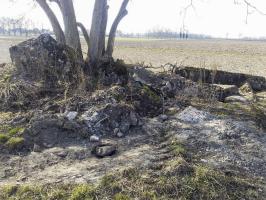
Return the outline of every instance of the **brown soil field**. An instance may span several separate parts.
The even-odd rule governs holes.
[[[162,40],[140,39],[131,39],[117,38],[114,56],[116,58],[124,59],[128,63],[141,63],[147,65],[151,65],[160,68],[167,63],[175,64],[178,66],[182,65],[214,69],[218,69],[233,72],[240,72],[255,75],[266,76],[266,41],[252,41],[230,40],[187,40],[183,41],[177,40]],[[26,39],[25,38],[13,37],[0,37],[0,63],[6,62],[10,61],[8,48]],[[84,51],[86,51],[85,41],[84,43],[83,41]]]

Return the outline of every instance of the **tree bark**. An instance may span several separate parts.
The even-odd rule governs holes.
[[[108,10],[107,4],[107,0],[96,0],[95,3],[93,12],[92,23],[90,34],[90,46],[89,50],[90,62],[93,68],[92,70],[96,72],[97,64],[102,55],[104,50],[105,40],[106,27],[107,19],[107,8]]]
[[[75,12],[73,2],[72,0],[60,0],[61,11],[63,16],[64,24],[65,28],[65,32],[66,44],[71,47],[76,51],[78,57],[80,58],[84,57],[82,55],[82,51],[81,46],[77,24]]]
[[[111,28],[109,35],[107,47],[106,54],[108,57],[112,57],[114,46],[115,38],[117,29],[120,22],[128,13],[128,10],[127,12],[126,8],[128,4],[129,0],[123,0],[123,1],[117,16],[114,21]]]
[[[108,18],[108,11],[109,7],[106,3],[106,5],[103,11],[103,17],[101,25],[101,30],[100,35],[101,33],[100,38],[101,36],[100,43],[100,48],[102,53],[101,56],[104,56],[105,54],[105,46],[106,30]]]
[[[52,26],[56,39],[59,42],[57,43],[65,44],[66,42],[64,33],[61,27],[59,22],[58,21],[56,16],[47,3],[46,0],[37,0],[37,2],[44,11],[49,19],[50,22]]]
[[[90,45],[90,40],[89,35],[85,27],[82,23],[78,22],[77,21],[77,25],[81,30],[82,32],[88,47],[88,50]],[[88,61],[88,58],[87,59]]]

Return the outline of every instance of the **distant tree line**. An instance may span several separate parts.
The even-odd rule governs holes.
[[[117,31],[117,36],[120,37],[125,37],[142,38],[146,38],[163,39],[208,39],[212,38],[211,36],[203,34],[197,34],[189,33],[186,29],[185,31],[181,30],[178,32],[173,31],[169,29],[153,29],[155,30],[151,30],[145,33],[124,33],[120,30]]]
[[[0,19],[0,35],[9,36],[24,36],[29,37],[27,36],[37,35],[43,33],[51,33],[51,31],[47,29],[42,28],[38,28],[31,20],[27,20],[23,18],[15,19],[13,18],[3,17],[1,18]]]

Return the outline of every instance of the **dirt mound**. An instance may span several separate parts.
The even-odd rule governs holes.
[[[49,114],[41,114],[36,113],[29,123],[29,128],[26,129],[24,133],[25,144],[28,149],[34,149],[34,147],[40,147],[41,149],[46,148],[50,148],[56,145],[59,145],[75,139],[88,138],[89,134],[88,130],[86,126],[80,123],[73,121],[68,120],[67,118],[61,115]]]
[[[12,114],[0,114],[0,129],[4,133],[0,135],[0,184],[13,183],[67,184],[72,183],[78,184],[95,183],[104,175],[113,171],[122,171],[123,175],[133,178],[128,184],[137,183],[146,187],[140,187],[154,191],[154,196],[144,195],[146,200],[158,196],[169,198],[178,192],[190,197],[198,197],[197,192],[202,191],[199,195],[215,197],[227,194],[233,196],[230,189],[232,182],[227,176],[232,176],[236,186],[242,190],[237,194],[244,197],[246,193],[242,187],[259,189],[263,187],[237,183],[238,177],[260,179],[260,183],[264,183],[266,178],[265,169],[266,161],[264,157],[266,140],[264,131],[254,122],[258,118],[263,120],[266,98],[262,97],[254,90],[263,85],[260,81],[255,83],[248,82],[240,89],[238,84],[228,85],[211,84],[188,79],[179,74],[166,72],[157,74],[152,73],[142,68],[126,66],[123,62],[110,61],[102,63],[93,91],[83,90],[81,94],[62,92],[57,95],[50,95],[45,89],[55,91],[65,86],[65,81],[74,89],[72,83],[76,83],[79,76],[71,72],[77,64],[75,59],[68,49],[57,44],[50,36],[43,35],[38,38],[30,40],[10,49],[12,58],[16,66],[10,77],[0,79],[9,84],[22,81],[29,91],[21,87],[6,93],[11,95],[2,98],[11,102],[23,101],[24,105],[37,103],[34,107],[27,106],[27,113],[23,115],[19,113],[15,118]],[[123,192],[115,181],[119,179],[111,179],[113,185],[106,191],[112,191],[108,197],[112,195],[116,189]],[[123,170],[130,167],[143,171],[142,175],[135,177],[137,173]],[[234,107],[233,114],[225,114],[224,109]],[[21,96],[26,98],[15,97],[21,89],[25,92]],[[248,115],[243,118],[236,115],[244,112]],[[41,66],[35,61],[39,55]],[[217,114],[212,110],[211,106],[215,107]],[[224,103],[224,99],[231,100]],[[0,101],[3,106],[5,101]]]

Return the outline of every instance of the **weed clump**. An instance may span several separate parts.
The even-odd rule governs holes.
[[[0,137],[0,144],[3,144],[7,142],[9,138],[6,134],[2,134],[1,132]]]
[[[71,196],[69,200],[85,200],[83,199],[89,200],[93,200],[95,195],[95,188],[93,186],[89,185],[88,185],[82,184],[84,185],[79,185],[75,187],[72,191],[72,192]]]
[[[147,95],[148,98],[155,103],[160,104],[161,102],[161,98],[158,94],[157,95],[155,91],[151,91],[153,90],[148,87],[149,86],[144,85],[141,91],[141,92],[143,95]]]
[[[24,138],[20,137],[13,137],[11,138],[5,143],[6,147],[10,150],[17,150],[22,148],[24,144]]]
[[[121,193],[117,193],[114,197],[114,200],[130,200],[130,198],[126,195]]]
[[[26,128],[20,127],[16,127],[14,128],[13,128],[8,131],[8,135],[11,137],[12,137],[18,134],[23,132],[25,129]]]
[[[172,143],[170,145],[170,149],[175,156],[181,156],[185,154],[186,152],[186,150],[183,144],[177,141],[172,141]]]

